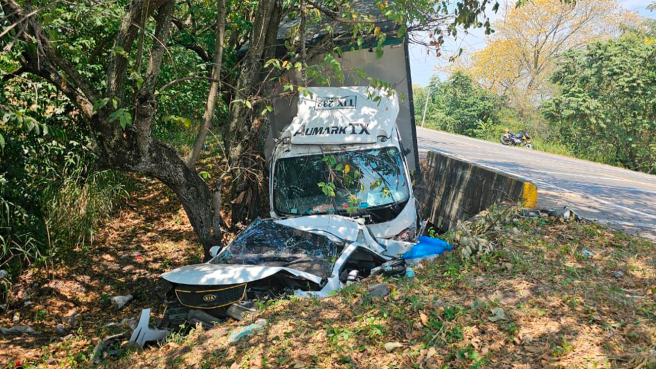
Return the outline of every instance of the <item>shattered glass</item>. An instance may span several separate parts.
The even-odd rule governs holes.
[[[409,185],[406,178],[402,159],[398,148],[390,148],[350,151],[321,155],[314,155],[285,158],[277,160],[274,177],[274,205],[277,213],[289,215],[306,215],[336,213],[344,215],[363,212],[408,201],[409,195]]]
[[[216,264],[230,264],[253,265],[287,267],[316,275],[323,278],[328,278],[331,274],[334,263],[343,245],[333,241],[327,237],[315,233],[304,231],[277,223],[271,220],[262,220],[258,219],[239,235],[215,258],[210,262]]]

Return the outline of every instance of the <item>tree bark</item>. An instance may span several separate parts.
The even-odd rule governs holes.
[[[218,14],[216,36],[216,41],[214,53],[214,63],[211,76],[212,80],[202,124],[199,130],[193,147],[187,160],[188,167],[194,167],[204,143],[212,122],[218,93],[220,88],[220,83],[223,49],[225,30],[226,5],[225,0],[219,0],[218,5],[219,9]]]
[[[256,95],[261,95],[258,91],[268,91],[268,86],[262,84],[263,80],[263,68],[264,61],[275,56],[277,33],[281,15],[281,0],[264,0],[259,2],[249,42],[249,48],[243,60],[243,67],[237,83],[237,91],[240,99],[252,99],[252,107],[248,108],[245,104],[233,103],[230,108],[231,119],[224,132],[224,142],[231,169],[232,182],[229,191],[231,198],[235,199],[231,204],[231,216],[232,224],[247,221],[257,215],[259,201],[266,196],[266,186],[261,186],[265,181],[264,174],[266,170],[261,149],[261,133],[266,129],[266,119],[259,113],[266,107],[261,99],[253,99]],[[253,175],[254,171],[263,175],[257,176]]]

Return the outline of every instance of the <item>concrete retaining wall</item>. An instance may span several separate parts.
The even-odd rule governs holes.
[[[503,202],[522,203],[527,207],[537,207],[537,188],[535,184],[518,177],[478,165],[441,153],[430,151],[427,156],[427,165],[423,170],[423,178],[416,190],[421,206],[421,214],[423,219],[427,219],[443,231],[455,227],[457,221],[467,219],[494,204]]]

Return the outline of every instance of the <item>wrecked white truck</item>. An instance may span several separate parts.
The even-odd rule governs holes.
[[[365,87],[308,88],[309,95],[299,97],[297,114],[277,140],[270,159],[271,219],[256,221],[224,248],[215,247],[211,250],[212,258],[208,263],[186,266],[163,274],[162,278],[170,284],[165,319],[173,328],[185,322],[210,325],[227,317],[240,319],[242,312],[254,308],[254,302],[291,294],[299,296],[324,296],[339,289],[349,282],[381,271],[389,275],[406,273],[405,262],[399,257],[412,248],[420,230],[410,175],[396,121],[399,109],[397,96]]]
[[[297,114],[276,141],[270,160],[270,205],[272,218],[294,217],[319,214],[338,214],[361,220],[379,238],[403,240],[411,240],[416,237],[418,226],[417,207],[411,184],[411,178],[397,122],[399,103],[397,95],[360,86],[350,87],[310,87],[306,96],[298,97]]]

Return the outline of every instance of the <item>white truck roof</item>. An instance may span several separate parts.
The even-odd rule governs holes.
[[[283,139],[290,139],[292,144],[305,145],[371,144],[377,142],[380,136],[390,137],[399,113],[399,102],[396,93],[388,97],[386,91],[379,91],[369,87],[361,86],[350,86],[348,87],[312,87],[306,88],[310,94],[299,98],[297,114],[282,135]]]

